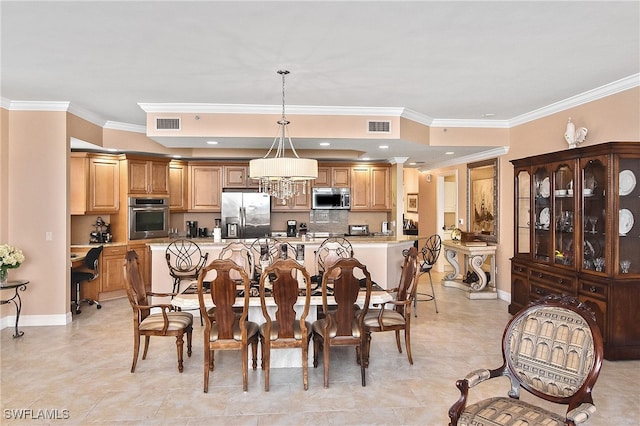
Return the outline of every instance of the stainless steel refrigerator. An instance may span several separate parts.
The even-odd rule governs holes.
[[[271,235],[271,202],[269,194],[254,192],[222,192],[221,225],[222,238],[259,238]]]

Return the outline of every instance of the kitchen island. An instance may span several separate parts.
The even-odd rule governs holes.
[[[384,289],[392,288],[398,285],[403,259],[402,251],[411,247],[417,238],[416,236],[387,236],[357,237],[349,239],[353,247],[355,257],[366,266],[374,282]],[[170,275],[165,258],[165,251],[172,240],[167,239],[153,241],[148,243],[151,255],[151,266],[152,292],[171,292],[173,288],[173,279]],[[306,239],[296,238],[278,238],[279,241],[288,243],[295,247],[299,244],[304,244],[304,265],[311,276],[317,274],[317,268],[315,264],[315,252],[325,238]],[[208,257],[209,261],[217,259],[222,249],[231,242],[243,242],[249,246],[254,240],[227,239],[220,242],[215,242],[210,238],[192,239]],[[189,283],[185,282],[182,288],[186,287]]]

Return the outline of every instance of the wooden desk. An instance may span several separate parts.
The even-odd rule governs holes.
[[[442,244],[445,250],[445,258],[450,263],[454,270],[446,275],[443,280],[443,285],[447,287],[455,287],[466,291],[468,299],[497,299],[497,293],[495,283],[496,270],[495,257],[497,246],[493,244],[489,244],[485,246],[468,246],[458,241],[445,240]],[[470,284],[462,282],[464,275],[468,271],[474,271],[478,276],[478,281]],[[488,256],[490,257],[489,268],[490,280],[488,280],[483,267]],[[459,257],[463,257],[466,259],[462,263],[462,269],[459,261]]]

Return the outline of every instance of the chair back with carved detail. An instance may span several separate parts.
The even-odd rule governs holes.
[[[244,270],[249,278],[252,279],[255,273],[254,266],[253,256],[249,247],[247,247],[244,243],[238,242],[232,242],[223,248],[219,255],[219,259],[223,260],[225,259],[229,259],[233,261]],[[240,279],[241,277],[237,271],[231,269],[230,273],[231,279]]]
[[[512,424],[542,425],[582,423],[596,412],[591,393],[600,371],[603,355],[603,341],[593,313],[588,307],[575,298],[568,296],[550,295],[531,304],[515,315],[506,326],[502,339],[503,365],[495,370],[477,370],[457,382],[462,397],[448,410],[452,425],[483,424],[491,425],[498,424],[508,415]],[[467,406],[466,402],[469,389],[479,383],[498,376],[508,376],[511,382],[509,397],[492,398]],[[521,388],[541,399],[553,403],[567,405],[567,416],[559,415],[533,403],[518,400]]]

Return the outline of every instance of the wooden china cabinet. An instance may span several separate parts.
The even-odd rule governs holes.
[[[576,296],[594,311],[605,342],[605,357],[611,360],[640,358],[640,233],[640,142],[610,142],[596,145],[540,155],[511,161],[514,167],[514,254],[511,271],[512,300],[508,311],[514,314],[535,299],[550,294],[567,294]]]

